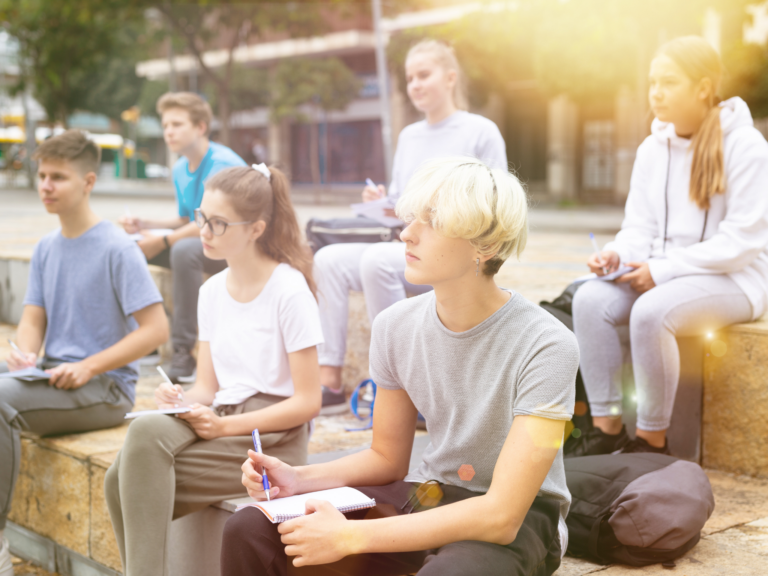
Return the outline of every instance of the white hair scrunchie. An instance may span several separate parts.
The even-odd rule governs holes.
[[[253,164],[252,167],[255,170],[261,173],[266,177],[268,181],[271,181],[271,173],[265,163],[262,163],[258,164]]]

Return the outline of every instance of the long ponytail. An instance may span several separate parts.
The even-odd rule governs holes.
[[[668,57],[678,65],[693,83],[699,83],[704,77],[711,80],[710,109],[692,141],[693,156],[692,161],[689,194],[689,199],[702,209],[707,211],[710,207],[710,199],[716,194],[724,194],[726,189],[723,148],[723,137],[720,116],[719,98],[717,94],[723,71],[722,63],[718,54],[703,38],[696,36],[687,36],[674,39],[662,46],[657,53]]]
[[[230,199],[236,212],[247,221],[263,220],[266,224],[265,231],[256,242],[265,255],[278,262],[288,264],[302,273],[313,295],[317,297],[316,284],[312,276],[313,262],[311,250],[303,240],[290,196],[289,182],[284,173],[275,167],[269,167],[270,176],[269,181],[261,172],[249,167],[234,167],[220,171],[208,180],[205,185],[207,189],[221,191]]]
[[[286,263],[298,270],[303,274],[312,293],[317,297],[317,287],[312,275],[313,265],[312,253],[309,247],[303,240],[298,223],[295,211],[290,198],[290,191],[288,179],[282,171],[273,166],[269,168],[271,175],[271,185],[273,193],[273,202],[272,217],[263,235],[259,238],[258,243],[263,252],[270,257],[277,261]]]

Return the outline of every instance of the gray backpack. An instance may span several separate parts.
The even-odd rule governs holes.
[[[708,478],[697,464],[660,454],[635,453],[568,458],[564,461],[567,484],[572,496],[572,504],[566,520],[569,531],[569,554],[603,564],[618,563],[639,566],[661,563],[668,566],[698,543],[701,530],[714,509],[714,498]]]

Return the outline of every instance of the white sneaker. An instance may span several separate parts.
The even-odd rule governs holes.
[[[14,576],[13,566],[7,539],[0,540],[0,576]]]

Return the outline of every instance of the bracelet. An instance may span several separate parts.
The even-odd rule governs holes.
[[[162,237],[167,249],[170,249],[171,247],[170,242],[169,244],[168,236],[166,235]]]

